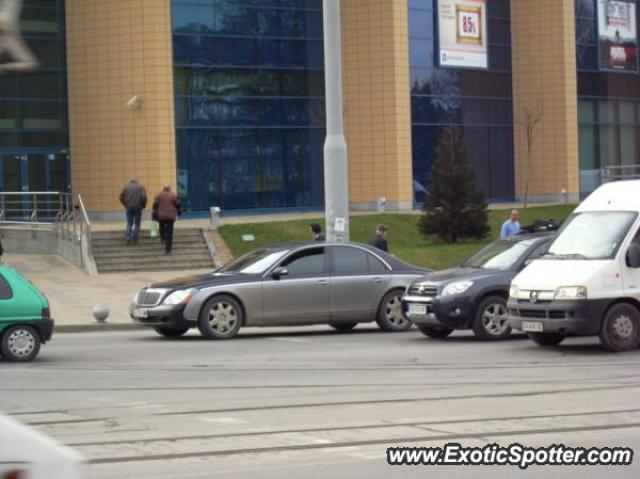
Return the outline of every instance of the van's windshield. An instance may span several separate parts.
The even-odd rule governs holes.
[[[637,212],[623,211],[599,211],[597,212],[588,212],[576,213],[568,217],[557,237],[551,245],[545,257],[565,259],[613,259],[637,216]]]

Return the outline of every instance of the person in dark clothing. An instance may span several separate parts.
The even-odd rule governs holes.
[[[175,193],[171,192],[170,186],[166,185],[163,189],[155,198],[153,206],[153,215],[158,218],[160,236],[161,240],[165,245],[165,253],[170,254],[172,250],[173,235],[174,229],[174,223],[181,211],[180,204]]]
[[[310,230],[313,236],[312,235],[312,240],[315,241],[325,241],[325,237],[322,234],[322,229],[319,223],[312,223],[310,226]]]
[[[388,252],[388,245],[387,240],[388,232],[388,228],[385,224],[381,224],[377,226],[376,232],[376,236],[369,242],[370,245],[382,250],[383,251]]]
[[[127,185],[123,189],[119,197],[120,201],[125,208],[127,221],[127,229],[126,234],[127,244],[137,244],[139,237],[142,212],[146,206],[147,202],[147,195],[145,187],[135,179],[131,179]]]

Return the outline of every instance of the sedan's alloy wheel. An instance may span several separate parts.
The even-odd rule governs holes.
[[[209,311],[209,317],[208,321],[212,329],[213,329],[222,334],[228,333],[230,331],[235,327],[238,321],[238,316],[234,306],[227,302],[221,301],[222,302],[215,303]]]
[[[401,297],[398,295],[392,297],[386,302],[385,307],[385,315],[388,321],[392,323],[397,326],[402,327],[408,322],[402,313]]]

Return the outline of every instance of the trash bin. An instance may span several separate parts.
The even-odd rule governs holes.
[[[210,229],[213,230],[217,230],[220,223],[221,210],[220,207],[211,207],[210,210]]]

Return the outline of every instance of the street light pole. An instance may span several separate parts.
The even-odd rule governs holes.
[[[348,185],[347,147],[343,131],[342,79],[341,62],[340,0],[323,0],[324,63],[325,77],[326,131],[326,137],[324,145],[324,168],[325,216],[327,237],[327,241],[349,241],[349,210]]]

